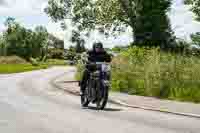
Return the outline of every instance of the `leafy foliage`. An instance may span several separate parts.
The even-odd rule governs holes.
[[[143,44],[150,45],[163,45],[163,47],[167,47],[168,44],[173,44],[174,40],[171,29],[169,21],[167,17],[166,12],[168,11],[171,4],[171,0],[155,0],[151,1],[141,0],[95,0],[97,1],[91,0],[49,0],[48,6],[44,11],[55,21],[67,19],[71,19],[74,25],[76,25],[81,32],[85,30],[89,31],[93,29],[98,29],[102,33],[106,35],[113,33],[117,33],[125,30],[128,26],[132,28],[133,32],[133,38],[137,45]],[[151,41],[153,43],[143,43]]]
[[[31,58],[38,58],[42,60],[47,57],[48,51],[49,53],[48,49],[52,48],[56,48],[58,52],[59,50],[63,52],[59,52],[63,54],[64,45],[64,41],[63,41],[48,33],[46,28],[42,26],[38,26],[33,30],[27,29],[15,21],[15,20],[16,19],[8,17],[5,23],[6,28],[7,27],[6,31],[3,32],[3,36],[0,36],[0,55],[7,56],[17,55],[18,56],[30,61]],[[59,55],[59,58],[62,58],[62,55]],[[49,54],[53,54],[55,53],[51,53]]]
[[[5,56],[6,54],[6,47],[5,42],[2,35],[0,35],[0,56]]]
[[[60,39],[49,33],[48,36],[48,47],[51,48],[59,49],[63,50],[64,48],[64,41]]]
[[[191,35],[191,37],[193,44],[200,46],[200,32],[198,32],[196,33]]]
[[[24,58],[28,60],[31,57],[35,57],[42,56],[43,52],[43,48],[45,47],[47,39],[47,32],[45,28],[40,26],[36,27],[35,32],[25,28],[16,22],[15,21],[13,18],[8,18],[5,23],[6,27],[7,25],[7,29],[4,33],[4,36],[6,48],[6,55],[17,55]]]
[[[87,50],[85,48],[83,43],[82,45],[78,43],[74,46],[70,46],[69,49],[67,49],[64,55],[64,57],[66,60],[70,60],[74,62],[75,63],[77,63],[80,58],[81,58],[81,54]]]
[[[76,32],[78,31],[73,30],[72,33],[71,42],[76,44],[75,48],[75,52],[77,53],[81,53],[85,51],[86,50],[84,44],[85,44],[85,40],[82,38],[81,37],[80,33]]]
[[[68,50],[65,52],[64,57],[66,60],[74,60],[75,55],[76,57],[76,52],[75,47],[71,46],[70,46]]]
[[[191,6],[191,10],[196,16],[196,20],[200,21],[200,0],[187,0],[183,1],[186,2],[184,3]]]
[[[34,66],[39,66],[39,62],[35,59],[31,57],[30,59],[29,59],[31,64]]]
[[[63,59],[64,57],[64,51],[60,49],[54,49],[56,48],[52,49],[49,49],[48,52],[48,58],[53,59]]]

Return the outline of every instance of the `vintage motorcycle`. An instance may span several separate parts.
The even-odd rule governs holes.
[[[111,67],[109,63],[101,62],[97,62],[89,64],[93,66],[95,70],[90,72],[90,74],[84,94],[84,95],[81,96],[81,103],[83,107],[87,107],[91,101],[94,105],[96,102],[97,109],[102,110],[104,109],[106,105],[108,100],[108,96],[110,85],[110,79]]]

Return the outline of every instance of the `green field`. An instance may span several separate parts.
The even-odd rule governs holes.
[[[3,74],[16,73],[30,71],[35,70],[48,68],[48,66],[46,65],[34,66],[30,64],[1,64],[0,67],[0,74]]]
[[[15,56],[10,56],[12,57],[0,57],[0,74],[3,74],[16,73],[30,71],[34,70],[45,69],[51,66],[66,65],[64,61],[64,60],[53,59],[49,59],[45,62],[37,62],[36,66],[34,63],[34,65],[20,58]]]

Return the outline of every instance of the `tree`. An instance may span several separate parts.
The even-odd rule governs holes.
[[[97,1],[91,0],[49,0],[48,6],[44,11],[55,21],[67,19],[71,19],[74,25],[76,25],[80,31],[98,29],[102,33],[106,35],[110,33],[114,34],[118,32],[123,31],[127,26],[131,27],[133,32],[134,44],[140,45],[145,43],[146,45],[164,45],[166,48],[169,43],[173,42],[173,37],[171,32],[171,28],[166,13],[169,9],[171,4],[171,0],[154,0],[150,1],[144,0],[95,0]],[[151,42],[147,44],[146,42]]]
[[[64,47],[64,41],[56,37],[52,34],[49,34],[48,37],[48,47],[51,48],[62,49],[63,51]]]
[[[198,32],[196,33],[191,35],[192,42],[195,46],[196,45],[200,46],[200,32]]]
[[[37,26],[35,29],[35,35],[37,39],[35,43],[36,43],[36,47],[39,51],[39,52],[41,55],[41,59],[45,57],[43,56],[47,56],[48,50],[48,33],[46,28],[42,26]]]
[[[2,35],[0,33],[0,56],[5,56],[7,54],[5,53],[6,51],[5,52],[6,48],[5,42]]]
[[[8,17],[5,22],[4,25],[9,28],[13,28],[18,24],[15,22],[15,18],[9,17]]]
[[[7,54],[10,55],[15,55],[20,54],[20,55],[22,54],[20,45],[24,44],[23,43],[22,39],[25,33],[23,32],[25,32],[23,28],[24,27],[22,27],[16,22],[15,21],[15,20],[16,19],[8,17],[10,18],[7,18],[6,23],[5,21],[5,26],[7,26],[7,30],[4,33],[4,37],[7,44],[6,43],[7,51],[8,51]]]
[[[45,27],[40,26],[36,27],[35,31],[33,31],[29,29],[27,29],[18,23],[16,22],[14,18],[8,17],[6,21],[5,20],[5,25],[7,28],[5,32],[3,32],[3,36],[4,44],[3,42],[4,55],[16,55],[24,58],[27,60],[29,60],[31,56],[32,57],[36,58],[37,57],[43,57],[47,52],[45,49],[47,45],[47,31]]]
[[[63,59],[64,57],[64,51],[62,49],[50,48],[52,49],[48,49],[48,58],[55,59]]]
[[[46,28],[42,26],[38,26],[35,28],[35,32],[38,40],[37,41],[38,45],[41,45],[41,47],[45,47],[47,45],[48,33]]]
[[[81,37],[80,33],[76,32],[78,31],[73,30],[72,33],[71,42],[76,44],[75,48],[75,52],[77,53],[81,53],[85,51],[86,50],[84,44],[85,44],[85,40],[82,38]]]
[[[3,32],[3,36],[0,35],[0,55],[4,55],[9,56],[14,55],[19,56],[25,59],[30,61],[31,58],[37,58],[41,60],[45,60],[49,52],[50,57],[55,58],[63,58],[64,45],[64,41],[59,39],[56,37],[48,33],[46,28],[43,26],[38,26],[33,30],[28,29],[24,27],[24,26],[17,22],[16,22],[14,18],[8,17],[4,24],[5,24],[6,28],[7,29]],[[55,49],[49,50],[50,46],[50,45]]]
[[[65,59],[70,60],[74,60],[74,59],[76,55],[76,48],[72,46],[71,45],[67,51],[66,50],[64,57],[65,55]]]
[[[183,1],[186,2],[184,3],[191,6],[191,10],[196,16],[196,20],[200,21],[200,0],[187,0]]]
[[[64,49],[64,41],[56,37],[52,34],[48,34],[48,57],[52,58],[63,59]]]

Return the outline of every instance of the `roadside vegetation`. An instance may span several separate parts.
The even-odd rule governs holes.
[[[72,46],[67,49],[64,49],[64,41],[60,39],[49,33],[48,33],[47,29],[43,26],[36,26],[33,30],[25,28],[24,26],[16,21],[15,18],[8,17],[5,22],[5,26],[6,28],[0,36],[0,73],[7,73],[22,72],[27,71],[47,68],[51,66],[58,65],[67,65],[69,64],[74,65],[80,58],[80,54],[86,50],[84,46],[85,42],[81,37],[81,36],[78,32],[74,31],[71,38],[71,42],[77,44],[74,46]]]
[[[199,71],[200,63],[200,57],[195,56],[191,55],[186,55],[176,54],[169,52],[164,52],[157,48],[143,48],[133,47],[125,51],[120,53],[120,55],[114,58],[112,64],[112,90],[116,91],[123,92],[134,95],[150,96],[167,99],[185,101],[200,102],[200,69]]]
[[[58,65],[67,65],[64,61],[64,41],[47,32],[46,28],[42,26],[38,26],[33,30],[27,29],[22,25],[15,20],[14,18],[8,17],[6,21],[5,22],[6,29],[4,30],[2,35],[0,35],[0,73],[11,73],[22,72],[41,69],[47,68],[51,66]]]
[[[112,91],[122,92],[123,93],[127,93],[131,95],[137,95],[154,97],[164,99],[176,100],[181,101],[188,101],[198,103],[200,103],[200,61],[200,57],[191,51],[185,51],[184,55],[180,53],[175,53],[171,52],[161,51],[160,48],[156,48],[139,47],[133,46],[125,50],[121,50],[120,54],[113,58],[112,64]],[[76,79],[79,80],[81,79],[84,66],[81,62],[77,65],[77,69]]]

